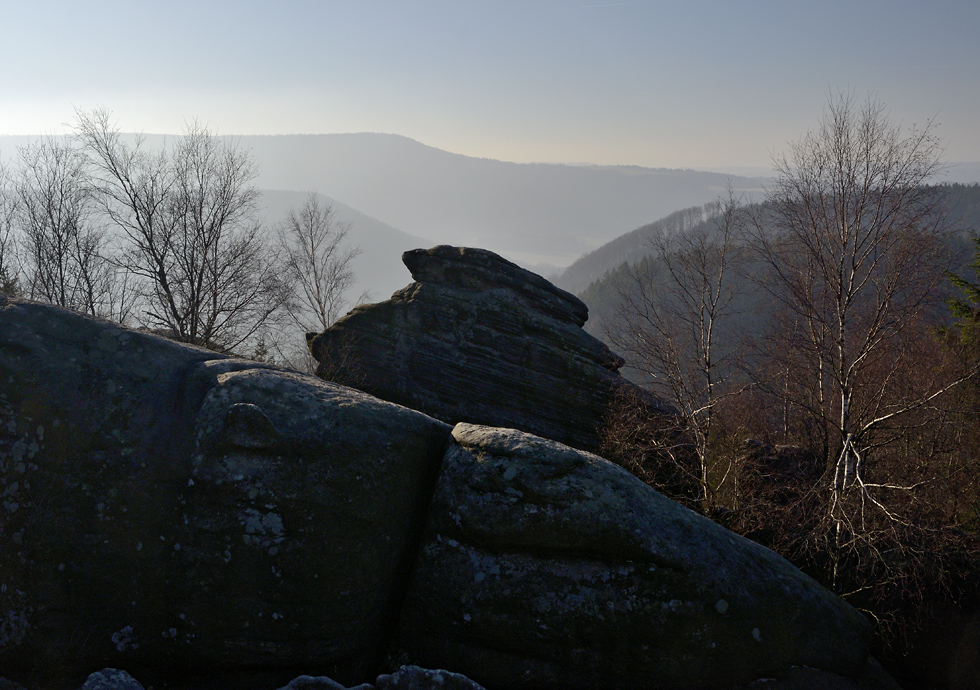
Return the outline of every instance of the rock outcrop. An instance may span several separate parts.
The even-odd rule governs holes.
[[[86,681],[82,686],[80,690],[145,690],[143,686],[127,672],[119,669],[106,668],[101,671],[90,674]]]
[[[328,677],[300,676],[278,690],[485,690],[483,687],[462,675],[438,669],[425,669],[412,665],[399,667],[394,673],[380,675],[373,683],[365,683],[351,688],[347,688]]]
[[[861,615],[770,550],[735,535],[650,489],[619,467],[598,457],[517,431],[458,424],[452,433],[457,443],[447,453],[429,515],[422,551],[402,616],[400,644],[423,665],[439,662],[494,688],[714,688],[778,674],[792,666],[806,666],[846,675],[856,674],[866,661],[869,625]]]
[[[485,690],[482,686],[461,674],[450,672],[440,669],[425,669],[411,664],[411,666],[403,666],[391,674],[384,674],[378,677],[375,682],[374,690]]]
[[[441,246],[426,250],[411,250],[402,256],[415,281],[385,302],[358,307],[309,342],[314,356],[320,363],[317,375],[424,412],[447,423],[467,422],[518,429],[586,450],[598,450],[601,424],[615,392],[624,385],[636,388],[617,373],[624,361],[582,329],[589,313],[585,304],[571,294],[487,250]],[[654,398],[637,389],[653,408],[664,409]]]
[[[868,658],[869,626],[860,615],[777,556],[676,505],[611,463],[560,444],[516,431],[462,424],[453,429],[431,417],[319,379],[174,343],[45,305],[0,297],[0,674],[29,688],[77,688],[93,670],[123,667],[147,686],[207,673],[224,687],[272,689],[303,673],[350,686],[378,679],[385,658],[452,670],[487,688],[724,688],[806,667],[853,677]]]
[[[229,358],[42,305],[4,298],[0,303],[0,597],[0,670],[38,677],[63,677],[108,666],[139,672],[189,674],[231,668],[329,668],[341,678],[357,677],[376,664],[392,627],[438,467],[449,439],[447,426],[421,414],[312,377]]]

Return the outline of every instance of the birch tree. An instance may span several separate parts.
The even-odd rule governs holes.
[[[949,229],[940,191],[930,184],[942,167],[942,146],[930,122],[921,128],[904,128],[890,119],[881,103],[871,98],[859,105],[851,95],[831,97],[818,128],[802,138],[774,161],[779,177],[768,195],[766,212],[753,227],[753,243],[766,268],[766,284],[771,303],[778,306],[782,332],[768,352],[773,368],[787,371],[787,379],[769,391],[797,408],[821,432],[826,463],[826,524],[830,527],[828,551],[833,561],[831,580],[836,583],[839,554],[869,534],[870,511],[893,521],[902,519],[888,508],[887,492],[910,489],[868,475],[868,455],[901,437],[908,415],[934,404],[945,393],[977,373],[975,367],[958,373],[936,372],[911,385],[906,375],[913,359],[921,354],[917,339],[933,308],[938,306],[946,259],[942,239]]]
[[[292,288],[292,296],[285,306],[288,317],[287,337],[282,341],[274,343],[278,356],[293,368],[313,372],[317,365],[306,345],[306,334],[319,333],[334,323],[349,303],[349,290],[356,284],[352,264],[360,249],[350,247],[345,243],[351,226],[338,220],[334,208],[311,191],[300,210],[291,210],[278,228],[285,277]]]
[[[706,221],[674,232],[663,231],[650,239],[651,259],[631,268],[631,279],[621,292],[614,327],[606,334],[616,348],[625,355],[630,366],[643,374],[647,388],[678,410],[678,431],[683,442],[679,448],[666,447],[662,449],[681,472],[690,472],[699,492],[698,501],[704,510],[710,508],[720,487],[735,477],[730,457],[727,467],[720,467],[712,452],[720,406],[743,390],[748,383],[740,375],[734,325],[738,310],[738,301],[747,286],[737,278],[746,258],[740,203],[730,191],[726,200],[705,206]],[[691,470],[682,455],[692,448],[697,462]]]

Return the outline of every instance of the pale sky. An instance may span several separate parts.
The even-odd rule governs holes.
[[[380,132],[400,134],[455,153],[520,162],[580,162],[668,167],[769,166],[771,154],[816,125],[829,92],[876,93],[898,122],[921,125],[934,117],[950,161],[980,161],[980,2],[976,0],[667,0],[638,1],[568,0],[353,0],[89,1],[0,0],[0,134],[61,133],[76,108],[108,107],[123,130],[173,134],[195,117],[221,134]]]

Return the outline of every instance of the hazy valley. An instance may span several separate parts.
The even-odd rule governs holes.
[[[643,236],[643,229],[675,212],[714,201],[725,194],[728,186],[747,201],[760,199],[768,178],[700,170],[540,163],[523,164],[459,155],[394,134],[358,134],[227,136],[252,153],[259,173],[255,183],[261,190],[265,226],[273,228],[289,209],[301,206],[307,192],[318,192],[336,208],[338,220],[350,223],[349,244],[361,250],[353,265],[358,285],[350,291],[351,300],[366,292],[377,301],[411,280],[400,261],[402,251],[441,244],[486,248],[551,279],[575,263],[574,273],[562,277],[556,284],[578,294],[610,268],[601,257],[620,257],[623,247]],[[945,180],[963,183],[980,182],[980,163],[951,164]],[[14,160],[18,148],[29,144],[35,136],[0,136],[0,161]],[[161,145],[167,137],[152,134],[145,137],[150,148]],[[636,247],[614,262],[620,264]]]
[[[980,179],[980,164],[943,171],[936,137],[872,139],[840,148],[826,126],[813,159],[804,146],[779,179],[636,167],[510,163],[451,154],[393,134],[221,137],[194,123],[181,139],[120,134],[98,110],[80,117],[78,141],[0,138],[8,166],[0,183],[0,347],[7,382],[0,397],[0,486],[15,549],[0,573],[16,586],[1,591],[0,665],[41,688],[47,675],[72,690],[88,668],[129,668],[184,690],[186,679],[232,668],[260,690],[312,669],[353,683],[377,677],[379,690],[396,657],[469,673],[490,688],[714,688],[811,668],[786,688],[897,689],[870,654],[911,687],[961,690],[942,676],[980,677],[972,653],[980,557],[980,460],[976,456],[980,285],[969,282],[980,269],[980,184],[932,184]],[[485,614],[469,608],[470,587],[495,587],[512,565],[474,559],[467,543],[504,554],[515,548],[542,573],[586,553],[601,566],[584,580],[546,581],[547,597],[611,582],[585,609],[567,600],[545,614],[555,634],[536,649],[538,588],[493,590]],[[74,578],[113,582],[130,605],[101,621],[111,603],[94,596],[76,602],[101,643],[72,657],[74,617],[53,646],[31,618],[61,586],[65,559]],[[100,534],[107,504],[126,528],[91,543],[112,544],[108,560],[89,547],[63,558],[57,548],[64,524],[34,518],[52,495],[84,534]],[[676,592],[650,578],[649,609],[606,571],[620,560],[656,564],[649,573],[690,571]],[[586,630],[587,668],[606,668],[605,638],[637,653],[613,675],[586,676],[566,630]],[[517,640],[527,669],[485,654],[481,638]],[[670,538],[668,557],[636,538],[635,513],[660,545],[671,522],[697,520]],[[473,625],[474,649],[443,658],[438,637],[456,638],[458,621]],[[355,587],[390,604],[365,612],[333,606]],[[334,552],[341,579],[322,590],[317,554]],[[317,637],[350,640],[350,628],[371,638],[367,647],[306,644]],[[504,634],[489,622],[498,605],[517,614]],[[260,593],[244,600],[234,578],[253,572],[273,573],[244,585]],[[473,484],[478,468],[454,464],[470,451],[480,458],[487,486]],[[759,601],[739,595],[763,561]],[[722,651],[690,656],[707,629]],[[871,101],[860,133],[884,131]],[[626,597],[625,618],[592,617]],[[167,591],[184,584],[178,625]],[[375,554],[363,545],[381,534],[392,550]],[[797,638],[786,655],[758,643]],[[851,100],[829,105],[851,127]],[[119,492],[108,470],[134,470]],[[284,618],[314,617],[279,637]],[[525,515],[559,515],[557,524],[519,521]],[[68,462],[85,466],[65,485],[62,469]],[[117,416],[122,427],[102,438],[103,421]],[[458,517],[475,504],[493,506],[489,514]],[[647,655],[675,644],[685,639],[682,654]],[[139,466],[170,478],[148,485]],[[345,500],[358,509],[339,519],[334,507]],[[24,665],[23,659],[51,660],[52,670]],[[847,159],[823,168],[826,149]],[[94,484],[107,492],[100,502],[86,498]],[[235,469],[239,460],[260,471],[249,477]],[[550,669],[570,649],[561,678]],[[182,517],[156,509],[189,505]],[[320,519],[307,535],[294,525]]]

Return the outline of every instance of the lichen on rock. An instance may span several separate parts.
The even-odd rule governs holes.
[[[719,688],[778,674],[797,664],[846,675],[853,674],[866,663],[871,627],[860,614],[770,550],[735,535],[661,495],[620,468],[596,456],[514,430],[458,424],[437,485],[419,562],[402,616],[399,643],[422,664],[442,663],[493,688]]]

